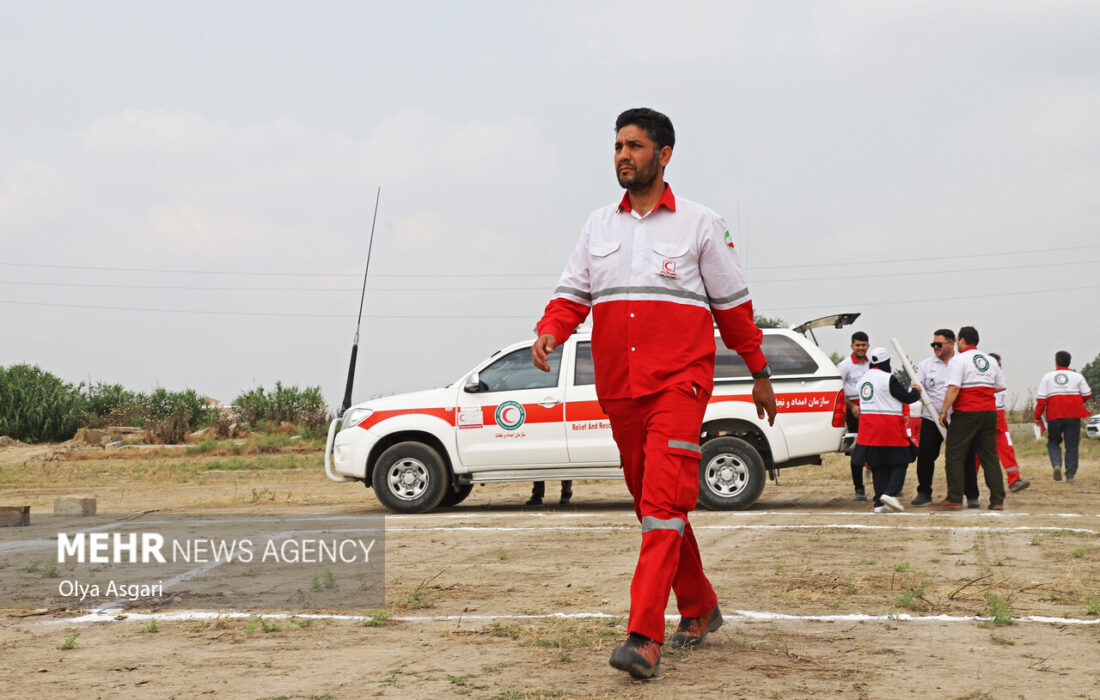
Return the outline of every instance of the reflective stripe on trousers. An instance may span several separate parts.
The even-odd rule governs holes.
[[[644,516],[641,521],[642,530],[643,534],[655,530],[676,530],[678,534],[682,536],[684,532],[686,521],[678,518],[668,519],[661,519],[651,516]]]

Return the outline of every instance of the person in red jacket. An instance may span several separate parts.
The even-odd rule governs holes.
[[[908,436],[908,405],[920,399],[919,383],[907,388],[891,372],[889,351],[882,347],[875,347],[869,354],[869,368],[858,384],[860,426],[852,460],[870,465],[874,489],[874,512],[879,513],[905,510],[897,498],[903,489],[907,467],[916,457],[916,449]]]
[[[997,431],[996,446],[999,460],[1007,478],[1009,490],[1014,493],[1027,489],[1030,485],[1030,480],[1020,478],[1019,468],[1007,422],[1005,403],[1005,390],[995,393],[995,402],[997,414]],[[989,356],[994,358],[1003,369],[1002,357],[998,354],[990,351]],[[975,473],[980,467],[980,460],[974,455]]]
[[[1065,461],[1066,481],[1073,484],[1078,467],[1078,447],[1081,429],[1081,419],[1089,415],[1084,404],[1092,397],[1092,392],[1083,376],[1067,367],[1071,361],[1071,354],[1065,351],[1058,351],[1055,356],[1056,369],[1044,375],[1038,388],[1034,419],[1040,430],[1046,428],[1048,439],[1047,447],[1053,470],[1053,478],[1057,481],[1062,480],[1062,462],[1061,443],[1064,439],[1066,448]]]
[[[945,443],[945,472],[947,484],[947,495],[944,500],[930,505],[935,510],[961,510],[967,457],[972,452],[980,459],[990,498],[989,510],[1004,510],[1005,491],[1004,482],[996,449],[997,422],[995,393],[1005,390],[1004,374],[996,361],[978,350],[979,334],[973,326],[963,326],[957,334],[957,352],[948,364],[946,376],[947,389],[939,416],[940,423],[948,428]]]
[[[687,518],[698,497],[701,424],[713,385],[716,323],[726,346],[740,353],[754,379],[752,394],[759,417],[774,423],[776,405],[766,358],[761,349],[762,334],[753,321],[753,306],[731,235],[723,219],[705,207],[675,195],[663,176],[673,152],[675,133],[669,117],[646,107],[620,113],[615,125],[614,165],[619,183],[626,191],[621,201],[591,213],[537,329],[531,357],[538,368],[549,371],[548,357],[591,312],[593,320],[592,349],[597,394],[602,410],[608,415],[642,533],[641,548],[632,583],[628,638],[613,649],[609,664],[638,678],[656,676],[665,635],[664,611],[672,590],[682,619],[669,642],[678,647],[694,648],[723,623],[716,595],[704,573],[699,549]]]

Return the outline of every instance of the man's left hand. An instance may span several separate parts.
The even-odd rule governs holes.
[[[777,413],[777,408],[773,388],[769,378],[764,377],[754,380],[752,395],[753,401],[757,409],[758,418],[763,419],[766,412],[769,425],[774,425],[775,417]]]

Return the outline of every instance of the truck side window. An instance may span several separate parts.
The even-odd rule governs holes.
[[[479,376],[482,386],[481,392],[490,392],[557,387],[562,353],[560,346],[549,355],[550,373],[544,372],[532,365],[530,348],[524,348],[505,355],[489,366],[480,371]]]
[[[785,376],[812,374],[818,371],[818,366],[815,360],[799,346],[797,342],[784,335],[764,335],[762,349],[772,370],[773,376]],[[737,353],[720,345],[717,349],[715,361],[715,379],[734,379],[749,378],[750,374],[745,364]]]
[[[595,383],[594,363],[592,358],[591,343],[585,342],[583,343],[578,343],[576,347],[576,358],[574,378],[573,386],[590,385]]]

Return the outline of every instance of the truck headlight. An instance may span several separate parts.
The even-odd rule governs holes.
[[[342,416],[341,430],[357,425],[367,419],[374,411],[368,408],[351,408]]]

